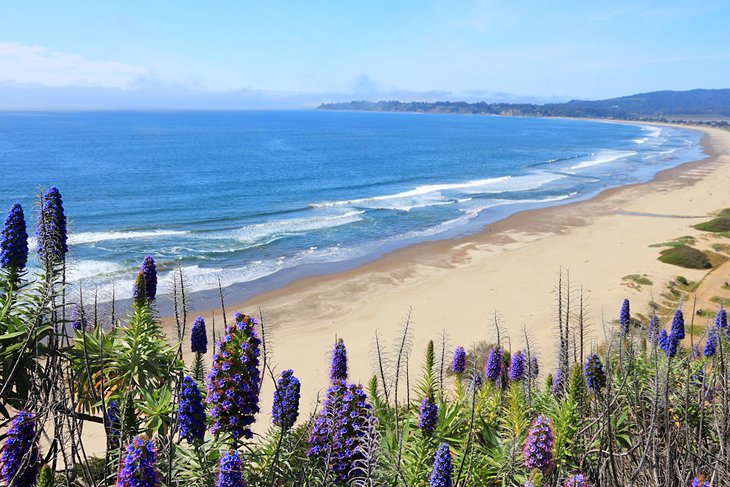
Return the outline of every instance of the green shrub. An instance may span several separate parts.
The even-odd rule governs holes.
[[[730,216],[721,216],[708,221],[695,225],[695,229],[707,232],[713,232],[717,233],[726,232],[730,231]]]
[[[662,262],[686,268],[697,269],[708,269],[712,267],[708,257],[705,253],[692,247],[686,246],[667,248],[661,252],[658,259]]]
[[[632,275],[627,275],[622,278],[623,280],[627,280],[632,281],[637,284],[640,285],[652,285],[653,283],[646,275],[634,274],[630,274]]]

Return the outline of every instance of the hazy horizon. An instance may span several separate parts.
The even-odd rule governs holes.
[[[581,99],[600,99],[651,91],[730,87],[727,22],[730,18],[730,5],[724,2],[651,1],[638,5],[626,0],[602,7],[575,2],[503,4],[495,1],[472,1],[457,5],[444,1],[354,4],[322,2],[307,4],[287,2],[270,5],[220,3],[214,8],[181,8],[173,2],[106,4],[84,0],[67,6],[44,1],[6,7],[0,22],[0,110],[83,109],[197,109],[304,108],[327,102],[394,99],[427,101],[442,100],[545,103]]]

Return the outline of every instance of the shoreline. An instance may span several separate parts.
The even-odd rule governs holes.
[[[576,198],[568,198],[567,202],[542,203],[536,202],[514,205],[522,208],[513,212],[507,209],[493,221],[481,217],[481,222],[440,235],[426,237],[403,243],[399,242],[387,244],[375,251],[344,260],[328,262],[309,263],[279,270],[273,273],[253,280],[226,284],[222,290],[225,297],[236,296],[235,303],[247,303],[274,294],[278,291],[306,280],[318,280],[359,270],[388,258],[393,254],[404,252],[417,247],[441,244],[448,247],[455,242],[469,240],[487,231],[492,227],[523,213],[536,212],[550,208],[566,207],[599,198],[607,191],[653,182],[663,173],[698,161],[694,160],[680,163],[679,165],[658,171],[649,180],[602,189],[596,193],[587,193]],[[706,156],[699,161],[712,157],[708,148],[703,127],[691,127],[670,123],[617,120],[596,118],[529,116],[515,116],[516,118],[559,119],[580,122],[588,121],[597,123],[641,126],[662,126],[695,132],[703,135],[699,145]],[[218,288],[207,288],[193,292],[192,296],[200,310],[219,307],[220,297]],[[175,313],[171,303],[165,303],[160,305],[160,311],[163,316],[170,317]],[[458,114],[467,115],[513,118],[513,116],[482,114]],[[428,113],[410,112],[387,112],[393,113],[429,115]],[[504,207],[497,206],[495,210],[498,214]],[[363,113],[381,113],[364,111]]]
[[[707,156],[701,159],[682,163],[677,166],[659,171],[650,181],[629,184],[605,189],[588,199],[523,210],[511,214],[504,218],[488,224],[480,230],[469,234],[450,238],[419,242],[389,251],[373,260],[358,264],[353,268],[344,270],[303,276],[274,289],[263,291],[241,300],[235,301],[233,308],[249,308],[256,302],[276,299],[313,283],[325,281],[336,281],[349,274],[379,270],[384,267],[391,267],[391,263],[407,264],[406,259],[416,263],[416,257],[437,257],[443,252],[474,243],[483,243],[496,233],[517,230],[528,220],[569,210],[574,207],[598,203],[620,192],[668,180],[687,171],[712,163],[720,155],[720,151],[711,146],[710,129],[700,128],[693,128],[667,123],[658,123],[640,122],[645,125],[667,126],[700,132],[703,136],[700,141],[701,149]],[[640,124],[637,122],[627,122],[616,120],[588,119],[597,122],[624,124]],[[679,218],[704,218],[708,215],[699,216],[682,216]],[[665,215],[655,214],[647,216],[668,217]],[[574,222],[566,226],[577,226]],[[674,219],[679,216],[671,215]]]
[[[560,269],[568,269],[576,290],[582,285],[588,305],[589,349],[601,343],[605,325],[615,319],[624,296],[631,299],[633,313],[645,313],[652,295],[659,296],[669,281],[679,275],[699,281],[707,272],[676,267],[656,260],[661,249],[648,246],[699,232],[691,228],[713,212],[730,205],[730,194],[725,189],[730,182],[730,132],[700,127],[703,149],[709,156],[658,172],[652,181],[606,189],[591,199],[519,212],[490,225],[480,232],[455,239],[419,243],[393,252],[351,270],[320,276],[305,277],[274,290],[241,301],[227,297],[226,314],[238,311],[256,316],[261,308],[267,323],[266,334],[275,372],[292,368],[302,384],[302,407],[307,411],[327,385],[329,355],[336,336],[343,337],[348,348],[351,381],[366,383],[372,375],[371,342],[376,331],[388,348],[398,337],[404,317],[411,312],[415,330],[410,362],[420,364],[428,340],[440,341],[443,331],[447,336],[446,361],[458,344],[469,348],[479,342],[493,340],[495,314],[512,351],[524,347],[524,336],[530,336],[532,350],[537,349],[543,376],[550,372],[554,361],[554,289]],[[272,387],[266,380],[261,395],[261,417],[257,423],[262,430],[268,426]],[[635,273],[649,276],[654,286],[632,287],[621,277]],[[211,310],[190,311],[190,320],[199,314],[212,326]],[[212,309],[217,334],[222,330],[220,306]],[[411,365],[409,372],[415,382],[421,372]],[[174,333],[171,318],[164,318],[169,332]]]

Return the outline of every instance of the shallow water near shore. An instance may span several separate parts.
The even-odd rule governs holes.
[[[439,115],[303,111],[268,111],[264,112],[157,112],[9,113],[0,115],[0,203],[4,208],[19,200],[29,214],[38,185],[61,187],[71,224],[71,280],[100,285],[102,299],[116,281],[117,297],[128,297],[133,272],[145,254],[154,254],[163,276],[179,262],[184,268],[190,291],[204,291],[235,284],[238,298],[276,287],[302,276],[350,268],[408,244],[469,234],[518,211],[586,199],[604,189],[649,180],[659,171],[702,157],[699,132],[674,128],[577,120]]]

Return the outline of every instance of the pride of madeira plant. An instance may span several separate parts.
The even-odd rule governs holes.
[[[349,364],[344,339],[335,340],[328,377],[329,386],[315,412],[301,408],[303,385],[290,368],[277,369],[264,320],[237,313],[211,345],[215,353],[208,357],[208,336],[202,316],[190,321],[182,268],[158,279],[157,270],[173,267],[146,255],[137,273],[130,302],[99,306],[100,295],[80,284],[66,282],[66,267],[73,262],[61,192],[55,187],[38,195],[36,271],[28,271],[28,237],[24,211],[18,203],[11,207],[0,236],[0,481],[8,487],[92,486],[217,487],[317,485],[462,487],[476,485],[574,487],[583,486],[730,486],[730,356],[727,314],[723,308],[696,328],[694,312],[687,323],[682,307],[668,312],[654,305],[646,316],[634,315],[627,299],[601,342],[591,340],[581,302],[563,271],[557,285],[556,353],[536,347],[528,335],[507,337],[495,319],[497,334],[469,347],[451,347],[446,333],[427,343],[419,371],[410,312],[390,347],[381,334],[375,335],[373,373],[366,388],[351,379],[352,371],[363,372],[363,364]],[[175,331],[165,332],[156,307],[165,286],[172,288]],[[106,448],[93,450],[86,437],[87,423],[95,423],[106,436]],[[273,398],[270,416],[260,411],[261,391]],[[547,364],[556,374],[539,376]],[[543,365],[537,357],[555,357]]]

